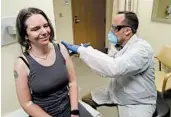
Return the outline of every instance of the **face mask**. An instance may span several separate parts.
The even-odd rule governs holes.
[[[108,40],[115,45],[118,43],[117,37],[110,31],[108,34]]]

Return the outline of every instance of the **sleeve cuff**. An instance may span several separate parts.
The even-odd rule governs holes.
[[[81,46],[80,46],[77,51],[79,53],[85,49],[85,47]]]

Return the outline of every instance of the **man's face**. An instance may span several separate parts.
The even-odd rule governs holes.
[[[117,15],[113,17],[111,31],[114,33],[118,40],[118,44],[122,45],[126,38],[126,37],[129,33],[128,28],[130,28],[126,26],[128,25],[124,23],[125,16],[123,15],[125,14],[117,14]]]

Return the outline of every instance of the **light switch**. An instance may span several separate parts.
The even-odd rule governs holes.
[[[63,15],[62,13],[59,13],[59,16],[60,18],[64,16]]]
[[[16,34],[16,30],[15,26],[16,22],[16,17],[1,17],[1,46],[4,46],[10,44],[18,42],[17,41]]]

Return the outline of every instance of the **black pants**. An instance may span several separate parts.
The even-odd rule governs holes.
[[[97,107],[104,106],[117,106],[117,104],[112,103],[114,104],[97,104],[92,98],[91,93],[90,93],[86,94],[86,95],[82,97],[82,101],[86,103],[95,109],[97,109]]]

